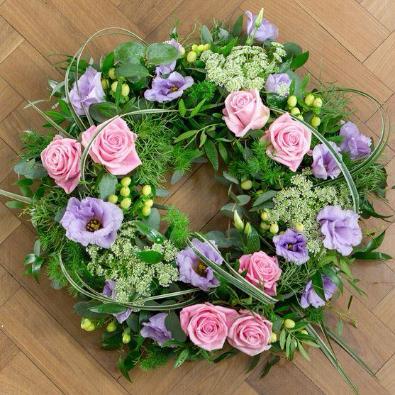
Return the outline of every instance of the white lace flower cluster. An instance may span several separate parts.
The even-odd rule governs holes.
[[[228,56],[213,52],[210,50],[202,52],[201,60],[205,62],[205,68],[207,72],[206,79],[225,89],[230,92],[245,89],[263,89],[267,76],[278,71],[278,67],[286,55],[283,45],[273,41],[268,49],[258,46],[237,46],[233,48]]]

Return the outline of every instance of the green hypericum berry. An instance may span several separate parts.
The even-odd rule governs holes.
[[[130,177],[123,177],[121,180],[121,184],[123,187],[127,187],[131,184],[131,180],[132,181]]]
[[[267,221],[269,219],[269,215],[268,212],[264,211],[261,213],[261,218],[263,221]]]
[[[154,203],[153,199],[149,199],[144,202],[144,206],[150,208],[152,207]]]
[[[111,321],[107,326],[106,328],[107,332],[111,332],[110,333],[115,331],[117,328],[117,323],[116,325],[115,321]]]
[[[130,196],[130,192],[131,192],[129,187],[122,187],[120,190],[120,194],[122,197],[126,197]]]
[[[132,204],[132,200],[129,198],[124,198],[120,203],[120,207],[125,210],[129,208],[130,208],[131,204]]]
[[[270,225],[270,233],[275,234],[277,234],[279,231],[279,227],[277,223],[274,223]]]
[[[291,109],[290,113],[295,116],[300,114],[300,109],[297,107],[295,107]]]
[[[317,127],[321,124],[321,119],[319,117],[315,116],[313,117],[312,117],[311,121],[311,125],[316,128]]]
[[[297,97],[293,95],[291,96],[289,96],[287,102],[288,106],[291,108],[295,107],[297,104]]]
[[[320,98],[316,98],[313,103],[313,107],[317,108],[321,108],[323,104],[322,99]]]
[[[296,118],[298,118],[298,119],[303,121],[304,119],[303,115],[301,114],[297,115]]]
[[[144,206],[142,209],[142,215],[146,217],[148,217],[150,215],[151,211],[151,207]]]
[[[270,338],[270,343],[274,343],[277,342],[277,337],[276,333],[272,332]]]
[[[241,188],[244,190],[249,190],[253,187],[251,186],[253,185],[251,180],[246,180],[241,183]]]
[[[125,83],[123,85],[122,83],[121,94],[121,95],[125,97],[129,95],[130,91],[129,85]]]
[[[297,232],[303,232],[304,228],[304,225],[301,223],[296,223],[294,227]]]
[[[95,330],[95,326],[94,322],[93,322],[88,318],[82,318],[81,323],[81,329],[82,329],[88,332]]]
[[[115,68],[110,68],[108,72],[108,76],[112,79],[114,79],[112,80],[116,79]]]
[[[307,106],[312,106],[315,99],[314,95],[310,93],[311,94],[309,94],[305,97],[304,101]]]
[[[109,85],[109,83],[107,79],[102,79],[101,82],[103,90],[104,90],[108,89]]]
[[[197,57],[197,53],[194,51],[190,51],[187,55],[187,61],[188,63],[192,63],[196,61]]]
[[[141,193],[143,196],[147,196],[151,195],[152,191],[152,189],[150,185],[146,185],[142,188]]]
[[[131,337],[129,333],[125,332],[124,332],[122,336],[122,341],[125,345],[126,344],[130,343],[131,339]]]
[[[270,229],[270,224],[269,224],[265,222],[261,222],[260,225],[260,229],[264,231],[268,231],[266,230]]]
[[[110,195],[108,198],[108,202],[115,204],[118,202],[118,196],[114,194]]]
[[[111,91],[115,93],[117,89],[118,83],[118,81],[114,81],[111,85]]]
[[[290,319],[286,319],[284,322],[284,327],[288,329],[293,329],[295,326],[295,321],[294,321]]]

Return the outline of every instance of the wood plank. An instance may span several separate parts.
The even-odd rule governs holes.
[[[379,101],[384,102],[393,94],[390,89],[362,64],[346,49],[324,29],[304,10],[293,1],[286,0],[281,2],[266,2],[265,7],[266,17],[279,27],[280,35],[279,40],[297,42],[310,52],[310,57],[307,65],[310,72],[322,81],[335,82],[342,86],[351,87],[368,92],[377,97]],[[356,98],[353,102],[358,111],[357,115],[364,120],[368,119],[376,110],[375,106],[368,103],[363,99]],[[247,9],[257,13],[260,7],[254,0],[247,0],[242,3],[242,8]],[[289,21],[292,14],[292,22]]]
[[[395,223],[392,223],[388,228],[386,232],[386,236],[381,246],[380,247],[380,251],[388,254],[393,257],[392,258],[391,260],[386,261],[386,263],[394,272],[395,270],[395,256],[394,252],[395,240]]]
[[[21,289],[4,305],[0,309],[0,313],[4,322],[4,331],[18,346],[62,391],[70,393],[103,393],[120,394],[125,392],[121,386],[97,363],[89,357],[84,349],[51,317],[37,304],[25,290]]]
[[[374,309],[373,311],[378,318],[390,329],[395,333],[395,289],[391,289],[393,290],[387,294]]]
[[[0,329],[0,373],[4,367],[18,354],[19,350],[15,343],[10,340],[12,339],[8,338]],[[2,321],[0,321],[0,325],[3,326]]]
[[[16,280],[0,265],[0,291],[1,289],[0,296],[0,305],[4,304],[20,287],[20,286]]]
[[[0,62],[1,62],[20,45],[23,41],[23,37],[5,21],[5,19],[0,17]]]
[[[378,379],[381,384],[388,390],[390,394],[394,394],[395,392],[395,373],[394,375],[395,367],[395,354],[383,367],[377,374]]]
[[[20,351],[1,372],[0,370],[0,383],[1,393],[4,395],[12,395],[16,394],[20,395],[31,394],[35,393],[52,395],[53,394],[61,394],[61,392],[51,380],[36,366],[32,362],[29,358]]]
[[[8,175],[12,167],[12,164],[16,162],[18,157],[17,158],[17,153],[13,150],[0,138],[0,156],[4,162],[8,164],[8,166],[1,166],[0,169],[0,182]]]
[[[20,222],[3,203],[0,202],[0,243],[4,241],[20,224]]]
[[[390,32],[381,24],[368,12],[362,7],[353,1],[333,0],[329,2],[318,2],[314,0],[297,0],[296,2],[348,50],[361,61],[365,60],[385,39]]]
[[[385,26],[388,30],[393,31],[395,30],[395,2],[392,0],[361,0],[360,3],[364,8]]]
[[[364,63],[369,70],[373,73],[393,91],[395,91],[395,63],[393,59],[393,54],[395,51],[395,32],[393,32],[372,54]]]
[[[22,101],[22,98],[4,79],[0,78],[0,121],[7,117]],[[0,74],[1,76],[1,71]]]

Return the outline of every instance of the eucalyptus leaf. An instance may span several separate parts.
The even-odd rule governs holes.
[[[213,41],[213,38],[211,33],[209,29],[206,25],[202,25],[200,31],[201,42],[204,44],[209,43],[210,45]]]
[[[101,123],[107,120],[112,118],[118,114],[117,107],[114,103],[110,102],[104,102],[100,103],[96,103],[92,104],[89,108],[89,112],[92,118],[96,121]]]
[[[149,72],[147,68],[139,63],[122,63],[117,67],[116,72],[117,76],[124,77],[131,81],[132,82],[136,82],[140,80],[149,76]]]
[[[127,63],[139,63],[141,58],[145,57],[146,48],[144,45],[138,42],[127,42],[121,44],[115,48],[114,53],[114,58],[116,62]]]
[[[117,177],[111,174],[107,173],[105,173],[100,179],[98,186],[100,199],[106,200],[109,196],[115,194],[116,188],[118,181]]]
[[[169,64],[176,60],[178,56],[178,50],[170,44],[164,43],[154,43],[147,46],[146,56],[148,63],[155,65]]]
[[[30,179],[40,179],[46,176],[47,172],[41,163],[37,162],[33,159],[29,159],[31,160],[23,160],[17,163],[14,167],[14,171],[18,174]]]

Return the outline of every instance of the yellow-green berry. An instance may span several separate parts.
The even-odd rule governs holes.
[[[194,51],[190,51],[187,55],[187,61],[188,63],[192,63],[196,61],[197,57],[197,53]]]
[[[269,219],[269,215],[268,212],[264,211],[261,213],[261,217],[262,221],[266,221]]]
[[[291,108],[295,107],[297,104],[297,97],[293,95],[288,97],[287,102],[288,106]]]
[[[110,195],[108,197],[108,202],[115,204],[118,202],[118,196],[114,194]]]
[[[300,331],[302,333],[300,334],[308,335],[309,334],[307,330],[304,329]]]
[[[142,215],[146,217],[148,217],[151,213],[151,207],[144,206],[142,209]]]
[[[108,76],[112,79],[114,79],[112,80],[116,79],[115,68],[110,68],[108,72]]]
[[[197,49],[199,52],[203,52],[205,49],[205,45],[203,44],[199,44]]]
[[[154,203],[153,199],[149,199],[144,202],[144,206],[147,207],[151,208],[152,207]]]
[[[270,338],[270,343],[274,343],[277,342],[277,337],[276,333],[272,332]]]
[[[120,190],[120,194],[122,197],[126,197],[130,196],[130,192],[131,192],[129,187],[122,187]]]
[[[152,191],[152,189],[150,185],[144,185],[141,191],[141,193],[143,196],[147,196],[151,195]]]
[[[104,90],[108,89],[109,85],[109,83],[107,79],[102,79],[101,82],[103,90]]]
[[[300,109],[297,107],[293,107],[295,108],[292,108],[290,112],[291,114],[291,115],[295,116],[300,114]]]
[[[130,177],[126,176],[127,177],[123,177],[121,180],[121,182],[120,182],[123,187],[127,187],[131,184],[131,180],[132,181]]]
[[[115,93],[117,89],[118,83],[118,81],[114,81],[111,85],[111,91]]]
[[[309,94],[305,97],[304,101],[307,106],[312,106],[315,99],[314,95],[311,93]]]
[[[249,190],[253,187],[251,186],[253,185],[251,180],[246,180],[241,183],[241,188],[244,190]]]
[[[265,222],[261,222],[260,225],[261,230],[266,231],[269,229],[270,229],[270,224],[269,224]]]
[[[122,341],[125,345],[126,344],[130,343],[131,339],[131,337],[129,332],[124,332],[122,336]]]
[[[312,117],[311,121],[311,125],[316,128],[317,127],[321,124],[321,119],[317,116],[313,116],[315,117]]]
[[[115,321],[113,319],[107,326],[106,328],[107,332],[113,332],[117,329],[117,325]]]
[[[122,83],[121,95],[125,97],[129,95],[130,91],[130,88],[128,84],[124,83],[123,85]]]
[[[291,319],[286,319],[284,322],[284,327],[288,329],[293,329],[295,326],[295,321],[294,321]]]
[[[296,118],[298,118],[298,119],[303,121],[304,119],[303,115],[301,114],[297,115]]]
[[[95,330],[95,326],[94,322],[93,322],[88,318],[82,318],[81,323],[81,329],[86,330],[84,331],[90,332],[94,330]]]
[[[323,104],[322,99],[320,98],[315,98],[315,99],[313,103],[313,107],[317,108],[321,108]]]
[[[124,198],[120,203],[120,207],[125,210],[129,208],[130,208],[130,207],[132,203],[132,202],[131,198]]]
[[[274,223],[270,225],[270,233],[275,234],[277,234],[279,231],[279,227],[277,223]]]
[[[304,225],[301,223],[296,223],[294,227],[297,232],[303,232],[304,230]]]
[[[207,43],[204,45],[204,50],[203,48],[204,51],[209,50],[211,46],[209,45],[211,44]]]
[[[198,51],[198,45],[197,44],[193,44],[191,48],[193,52],[194,50],[195,52]]]

